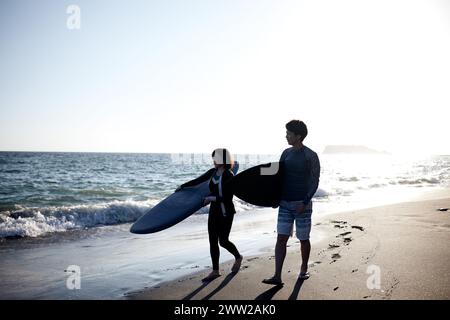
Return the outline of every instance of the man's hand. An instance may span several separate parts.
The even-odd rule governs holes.
[[[302,203],[301,203],[297,206],[296,211],[297,213],[302,214],[306,211],[305,210],[306,206]]]

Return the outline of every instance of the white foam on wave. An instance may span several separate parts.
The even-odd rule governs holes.
[[[358,178],[354,176],[350,177],[342,177],[338,178],[339,181],[346,182],[355,182],[359,181],[359,178]]]
[[[105,225],[113,225],[135,221],[147,210],[155,205],[159,201],[155,200],[150,200],[141,202],[131,201],[118,201],[102,204],[54,207],[36,208],[25,208],[12,212],[7,212],[0,214],[0,238],[9,237],[37,237],[48,233],[69,231],[67,230],[90,228]]]
[[[440,183],[440,180],[437,179],[433,177],[427,178],[423,177],[425,178],[407,179],[403,179],[396,181],[395,182],[395,183],[405,185],[420,185],[431,184],[431,185]]]
[[[63,206],[57,207],[30,208],[21,206],[16,206],[17,210],[4,212],[0,214],[0,238],[13,237],[37,237],[51,233],[85,229],[108,225],[113,225],[134,222],[146,212],[161,201],[163,199],[151,199],[144,201],[116,201],[108,203],[89,205]],[[242,212],[260,209],[260,207],[249,204],[235,197],[234,204],[237,212]],[[318,189],[314,197],[317,198],[327,197],[329,193],[322,189]],[[207,214],[209,211],[209,206],[205,206],[199,210],[196,214]]]
[[[7,211],[0,214],[0,238],[13,237],[37,237],[51,233],[85,229],[108,225],[113,225],[134,222],[148,210],[161,201],[163,199],[153,199],[145,201],[116,201],[109,203],[90,205],[64,206],[58,207],[29,208],[20,206],[14,211]],[[238,212],[253,210],[257,209],[258,207],[248,204],[238,199],[234,199],[235,207]],[[209,210],[209,206],[205,206],[198,211],[197,214],[207,214]]]

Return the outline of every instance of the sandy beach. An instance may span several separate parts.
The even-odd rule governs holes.
[[[274,287],[261,283],[262,279],[272,275],[274,268],[274,257],[272,253],[245,258],[240,271],[235,275],[230,273],[232,261],[220,265],[222,276],[207,284],[203,284],[201,280],[209,271],[203,271],[138,292],[130,293],[126,298],[133,299],[157,299],[192,300],[225,299],[229,300],[348,299],[450,299],[450,210],[441,212],[437,209],[450,207],[450,195],[447,191],[438,199],[406,202],[390,205],[323,216],[314,216],[312,233],[320,234],[319,240],[312,244],[309,270],[312,276],[306,281],[297,280],[300,262],[299,241],[295,238],[290,239],[283,271],[284,287]]]

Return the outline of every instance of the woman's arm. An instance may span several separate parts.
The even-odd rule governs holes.
[[[180,186],[180,189],[197,185],[211,178],[212,174],[213,174],[215,169],[213,168],[212,168],[197,178],[185,183]]]

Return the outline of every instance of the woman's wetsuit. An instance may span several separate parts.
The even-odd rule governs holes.
[[[199,177],[182,185],[181,188],[192,186],[196,185],[209,179],[209,188],[211,192],[211,196],[216,196],[216,201],[212,201],[210,207],[208,221],[208,229],[210,248],[210,252],[213,266],[213,270],[219,270],[219,258],[220,254],[219,245],[228,250],[236,259],[240,258],[240,254],[235,245],[228,239],[231,229],[234,215],[236,211],[232,201],[233,195],[230,190],[226,187],[226,183],[233,178],[233,174],[231,170],[225,170],[220,177],[217,174],[217,170],[214,167]]]

